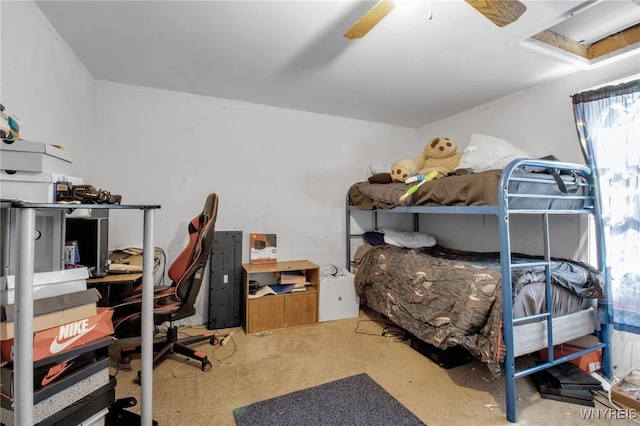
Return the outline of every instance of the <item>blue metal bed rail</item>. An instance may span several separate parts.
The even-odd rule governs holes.
[[[602,370],[607,377],[611,377],[611,360],[609,344],[609,324],[600,324],[600,343],[572,354],[554,359],[554,343],[550,269],[551,251],[549,236],[549,214],[561,213],[570,214],[589,214],[594,216],[598,249],[597,269],[604,273],[605,255],[603,237],[603,225],[600,212],[598,189],[593,175],[588,167],[575,164],[526,159],[528,160],[515,160],[505,167],[499,181],[498,212],[502,285],[503,319],[503,336],[506,352],[504,363],[505,379],[506,417],[509,422],[517,422],[516,406],[515,381],[520,378],[579,357],[597,350],[602,350],[603,355]],[[511,243],[509,222],[510,216],[515,214],[539,214],[543,216],[544,248],[544,256],[546,265],[545,312],[540,314],[514,320],[513,316],[511,270],[515,268],[521,268],[522,264],[511,264]],[[546,196],[535,193],[529,194],[509,194],[509,183],[513,178],[514,172],[523,168],[534,168],[558,175],[564,173],[578,177],[585,192],[579,195]],[[547,362],[516,371],[514,351],[514,325],[524,320],[546,320],[547,332]],[[509,203],[513,198],[559,198],[569,197],[583,199],[582,209],[563,211],[529,209],[525,210],[509,209]],[[608,291],[605,287],[605,298]]]

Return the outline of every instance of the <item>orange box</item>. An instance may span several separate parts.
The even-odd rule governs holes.
[[[273,264],[277,263],[276,234],[270,234],[250,233],[250,264]]]
[[[77,347],[114,333],[112,321],[113,310],[106,308],[98,308],[97,315],[51,328],[39,331],[34,333],[33,342],[33,361],[37,361],[67,350]],[[13,355],[14,339],[8,339],[0,342],[2,360],[7,361],[13,361]]]
[[[602,367],[602,353],[601,349],[597,350],[568,361],[576,365],[583,370],[590,373],[600,370]],[[573,354],[586,348],[566,343],[554,346],[554,359],[556,359]],[[544,349],[540,351],[541,358],[545,361],[547,360],[547,350]]]

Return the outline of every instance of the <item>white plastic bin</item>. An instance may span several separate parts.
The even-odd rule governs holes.
[[[319,322],[359,317],[359,298],[357,297],[354,285],[354,275],[343,268],[342,272],[333,276],[321,276],[320,289],[319,312]]]

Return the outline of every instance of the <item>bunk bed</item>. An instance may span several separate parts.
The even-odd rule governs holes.
[[[410,197],[401,197],[412,186],[402,183],[357,182],[350,187],[346,199],[346,242],[347,268],[354,270],[356,290],[369,306],[412,334],[443,349],[456,345],[462,345],[487,365],[495,378],[504,371],[507,421],[516,422],[515,380],[597,350],[602,350],[602,368],[604,375],[611,378],[611,357],[609,347],[609,325],[597,301],[608,296],[608,289],[603,286],[604,252],[598,193],[591,169],[582,165],[539,159],[515,159],[499,170],[453,174],[421,185]],[[500,248],[497,253],[475,253],[452,250],[436,245],[425,248],[409,248],[365,243],[352,255],[352,244],[355,238],[366,239],[377,231],[379,212],[412,215],[414,230],[419,231],[419,216],[425,214],[492,215],[497,216]],[[590,215],[594,217],[598,259],[596,268],[581,261],[551,257],[549,215]],[[512,252],[510,218],[516,215],[537,215],[542,217],[544,253],[536,257]],[[599,343],[569,355],[554,358],[553,346],[589,334],[597,335]],[[354,211],[369,211],[373,218],[373,230],[362,233],[352,232]],[[547,361],[516,369],[516,357],[545,349]],[[538,309],[521,308],[517,299],[526,292],[528,297],[537,300]],[[558,299],[561,292],[570,294],[569,308],[558,308]],[[452,316],[465,318],[462,328],[452,329],[449,322]],[[536,286],[522,285],[523,279],[535,281]]]

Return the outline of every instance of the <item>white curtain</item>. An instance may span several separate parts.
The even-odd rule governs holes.
[[[605,247],[604,263],[605,267],[605,282],[608,290],[605,302],[615,329],[640,334],[640,121],[640,79],[630,82],[572,95],[577,131],[587,165],[595,170],[600,197],[600,208],[602,213]]]

